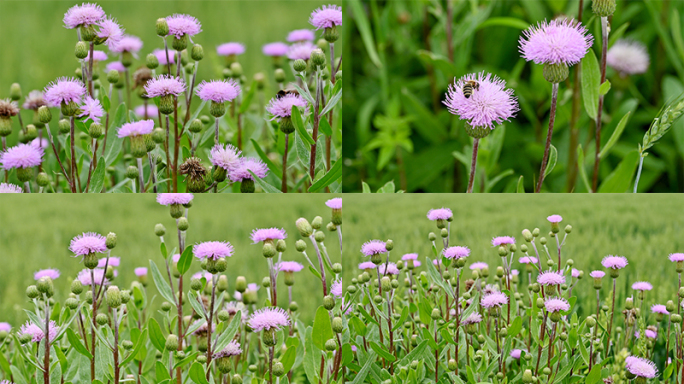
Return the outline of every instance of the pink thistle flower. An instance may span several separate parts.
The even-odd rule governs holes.
[[[44,150],[49,144],[48,145],[48,140],[44,138],[36,138],[30,142],[31,145],[37,148],[43,149]]]
[[[213,353],[213,359],[217,359],[235,356],[242,354],[241,344],[235,341],[231,341],[224,349],[218,352]]]
[[[197,244],[193,246],[193,253],[199,260],[207,258],[215,260],[226,257],[230,257],[233,255],[234,249],[232,245],[228,242],[214,241],[209,241]]]
[[[340,279],[336,279],[333,283],[330,289],[330,293],[334,296],[338,298],[342,297],[343,293],[342,284],[342,280]]]
[[[123,65],[120,61],[117,61],[113,62],[107,63],[106,67],[106,71],[109,71],[114,70],[118,72],[124,72],[126,68]]]
[[[106,271],[101,268],[96,268],[94,269],[83,269],[78,273],[77,278],[81,283],[82,285],[87,286],[91,286],[94,282],[94,285],[99,285],[103,284],[105,285],[110,284],[106,277]],[[91,271],[93,272],[93,276],[91,278]]]
[[[333,28],[331,27],[342,25],[342,7],[334,5],[323,6],[313,11],[309,19],[309,23],[318,29],[327,28]]]
[[[668,256],[669,260],[673,262],[680,262],[684,261],[684,253],[673,253]]]
[[[468,267],[472,270],[481,270],[487,268],[488,268],[488,264],[484,262],[476,262],[472,264]]]
[[[72,102],[78,104],[87,91],[81,81],[73,78],[61,77],[55,81],[50,83],[44,90],[44,99],[53,105],[57,106],[63,103],[68,104]]]
[[[436,266],[441,266],[442,264],[442,262],[441,257],[440,259],[436,259],[432,260],[433,264]],[[472,267],[471,265],[471,269],[473,269]],[[475,264],[477,264],[476,262]]]
[[[154,127],[154,120],[141,120],[136,122],[126,123],[121,126],[117,131],[117,135],[119,138],[130,137],[134,137],[153,133]]]
[[[285,272],[300,272],[304,267],[303,265],[297,262],[291,261],[283,261],[278,264],[278,270]]]
[[[403,255],[401,259],[405,261],[411,260],[415,260],[418,258],[418,254],[416,253],[411,253]]]
[[[573,65],[579,62],[584,56],[593,43],[593,37],[582,24],[573,19],[564,19],[562,20],[553,20],[549,22],[540,22],[537,26],[533,26],[524,31],[519,41],[519,49],[523,57],[528,61],[532,61],[537,64],[560,64]]]
[[[29,321],[20,328],[20,334],[27,334],[32,336],[31,341],[38,343],[44,339],[45,335],[43,329],[39,326]],[[59,331],[59,327],[56,322],[51,320],[49,323],[49,341],[54,341]]]
[[[549,298],[544,302],[545,307],[548,312],[559,312],[563,311],[564,312],[569,310],[570,306],[568,302],[563,298]]]
[[[473,324],[477,324],[481,322],[482,321],[482,317],[478,312],[474,312],[460,322],[464,325]]]
[[[562,221],[562,217],[559,215],[550,215],[552,216],[548,216],[547,219],[550,223],[552,223],[556,224],[561,222]]]
[[[492,292],[482,297],[481,301],[481,305],[485,308],[490,309],[496,307],[500,307],[508,303],[508,297],[504,294],[500,292]]]
[[[157,202],[161,205],[167,206],[172,205],[185,205],[190,203],[194,198],[193,194],[189,193],[159,193],[157,196]]]
[[[1,183],[0,186],[0,193],[23,193],[23,189],[19,186],[9,183]]]
[[[110,258],[105,257],[98,260],[98,264],[97,267],[99,268],[103,268],[106,266],[104,265],[115,267],[119,267],[120,265],[120,257],[108,257]]]
[[[358,265],[359,269],[364,270],[374,269],[377,267],[373,262],[367,261],[365,262],[363,262]]]
[[[218,103],[222,103],[234,100],[240,93],[240,86],[235,80],[231,79],[229,80],[213,80],[209,82],[204,81],[197,86],[196,93],[199,98],[206,101],[212,101]]]
[[[313,31],[308,29],[300,29],[298,30],[294,30],[289,33],[287,37],[287,41],[292,43],[299,42],[312,41],[315,39],[315,35]]]
[[[233,171],[229,176],[232,182],[240,182],[246,179],[254,180],[252,175],[249,171],[253,172],[259,179],[263,178],[267,175],[268,171],[268,167],[260,159],[251,157],[242,157],[236,167]]]
[[[513,90],[505,88],[505,81],[491,74],[480,73],[476,74],[468,74],[449,86],[446,99],[443,103],[451,113],[459,116],[461,120],[466,120],[471,127],[486,127],[493,130],[496,124],[500,124],[504,121],[509,121],[519,109],[517,100],[513,95]],[[478,86],[469,97],[464,96],[463,88],[467,81],[476,81]]]
[[[574,278],[578,278],[580,275],[580,271],[574,268],[572,268],[571,273],[571,277]]]
[[[5,322],[0,322],[0,332],[10,332],[12,328],[12,327],[9,323]]]
[[[143,43],[141,39],[136,36],[130,35],[123,35],[120,39],[116,44],[110,47],[111,52],[120,53],[127,52],[132,53],[135,58],[137,53],[142,49]]]
[[[628,262],[626,258],[622,256],[618,256],[608,255],[602,259],[601,263],[604,268],[612,269],[616,269],[616,270],[624,268],[627,266]]]
[[[175,64],[175,56],[173,52],[169,52],[169,61],[167,61],[166,51],[161,49],[155,49],[152,53],[155,55],[160,65],[164,66],[170,63],[171,64]]]
[[[180,260],[181,254],[174,254],[172,257],[172,262],[176,263]]]
[[[342,198],[332,198],[334,199],[330,199],[325,202],[325,205],[334,210],[341,210],[342,208]]]
[[[287,238],[286,230],[279,228],[272,227],[274,228],[258,229],[252,230],[251,239],[254,244],[261,242],[268,241],[279,240]]]
[[[634,356],[628,356],[625,360],[625,367],[631,374],[639,377],[648,378],[655,378],[658,373],[658,371],[654,362],[641,358]]]
[[[261,308],[253,313],[249,319],[248,324],[255,333],[264,330],[269,330],[273,329],[277,330],[290,325],[290,320],[288,314],[284,309],[277,307]]]
[[[99,29],[96,34],[99,39],[105,39],[105,43],[111,51],[120,43],[124,36],[124,30],[114,19],[106,18],[98,22]]]
[[[416,260],[414,262],[413,260],[414,268],[417,268],[421,266],[423,264],[420,261]]]
[[[646,46],[640,42],[628,40],[618,39],[607,52],[606,61],[607,65],[619,72],[622,77],[628,75],[645,73],[649,67],[650,61]]]
[[[519,262],[522,264],[536,264],[538,263],[538,259],[536,257],[530,256],[520,257]]]
[[[665,305],[657,304],[655,304],[651,306],[651,309],[653,313],[657,313],[665,315],[669,315],[669,311],[667,310]]]
[[[286,55],[290,47],[286,44],[281,42],[275,42],[273,43],[266,44],[262,47],[262,51],[264,55],[269,56],[278,57]]]
[[[166,75],[160,75],[148,81],[144,87],[147,96],[151,98],[159,96],[165,96],[170,95],[177,96],[186,90],[185,82],[179,78]]]
[[[54,280],[60,277],[60,271],[56,269],[46,269],[38,271],[34,274],[34,278],[36,281],[42,278],[43,277],[48,277],[53,280]]]
[[[444,257],[448,259],[452,259],[456,260],[462,258],[468,257],[470,254],[470,248],[463,246],[452,246],[444,249],[442,253]]]
[[[645,332],[647,338],[656,339],[657,337],[657,333],[654,331],[650,329],[646,329]],[[639,339],[640,337],[640,333],[637,329],[634,334],[635,338]]]
[[[209,158],[211,162],[214,166],[220,167],[230,172],[237,168],[240,162],[241,151],[232,145],[228,144],[224,146],[217,145],[213,147],[210,153]]]
[[[649,283],[644,281],[638,281],[640,282],[636,282],[632,285],[632,289],[639,291],[648,291],[652,290],[653,286]]]
[[[148,118],[153,117],[158,115],[158,108],[153,104],[148,104],[146,108],[145,105],[141,105],[135,108],[134,111],[135,115],[139,118],[143,118],[147,117]],[[147,116],[145,116],[145,112],[147,112]]]
[[[106,238],[98,233],[90,232],[85,232],[75,237],[71,241],[69,249],[77,256],[83,256],[96,253],[103,253],[107,251],[106,242]]]
[[[361,251],[366,257],[378,254],[387,253],[386,245],[384,241],[378,240],[372,240],[367,242],[362,245]]]
[[[511,269],[511,274],[509,275],[513,276],[517,276],[519,275],[519,271],[517,269],[513,269],[512,271]]]
[[[8,170],[16,168],[29,168],[37,166],[41,164],[44,153],[43,149],[29,144],[18,144],[17,146],[8,148],[8,149],[0,154],[0,162],[2,165],[3,169]]]
[[[96,50],[94,51],[93,52],[93,61],[96,62],[102,61],[106,61],[108,58],[107,54],[103,51]],[[84,61],[88,62],[90,58],[90,53],[89,51]]]
[[[282,97],[276,97],[270,100],[269,104],[267,105],[266,110],[274,117],[270,120],[276,119],[279,121],[283,118],[291,116],[292,107],[306,108],[308,104],[300,95],[288,94]]]
[[[589,274],[590,276],[591,277],[597,279],[603,278],[605,276],[605,272],[597,270],[593,271]]]
[[[98,4],[84,3],[81,5],[76,5],[67,10],[63,18],[63,21],[67,29],[74,29],[81,26],[89,26],[97,23],[105,18],[105,13]]]
[[[565,277],[561,273],[550,271],[546,271],[539,274],[537,278],[537,282],[542,285],[549,286],[553,286],[558,285],[565,284]]]
[[[208,282],[212,281],[213,275],[208,272],[204,271],[206,272],[198,272],[192,275],[192,279],[195,279],[200,280],[203,278]]]
[[[451,209],[442,207],[444,208],[435,209],[431,209],[427,214],[428,219],[433,221],[440,220],[447,220],[452,218],[453,216]]]
[[[94,123],[99,123],[101,118],[104,113],[103,107],[101,106],[100,101],[87,95],[83,102],[80,106],[81,113],[76,116],[81,117],[85,117],[84,121],[87,121],[89,118]]]
[[[236,42],[228,42],[217,46],[217,54],[220,56],[231,56],[240,55],[245,52],[245,48],[243,44]]]
[[[515,359],[519,360],[521,356],[522,352],[522,350],[520,349],[514,349],[510,352],[510,356]]]
[[[296,43],[290,46],[288,50],[287,55],[290,60],[295,60],[299,59],[304,60],[309,60],[311,52],[317,47],[311,43],[307,41],[307,42]]]
[[[379,271],[381,275],[398,275],[400,272],[395,263],[391,262],[389,263],[383,263],[378,266]]]
[[[255,292],[259,290],[260,286],[258,284],[254,283],[249,283],[248,286],[248,290],[251,291]]]
[[[190,37],[202,32],[201,24],[196,18],[186,14],[175,14],[166,18],[169,29],[169,34],[174,35],[176,39],[180,39],[186,35]]]
[[[147,276],[148,272],[148,269],[145,267],[139,267],[134,269],[134,274],[139,277],[142,277]]]

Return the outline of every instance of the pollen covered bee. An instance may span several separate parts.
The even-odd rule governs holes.
[[[463,94],[466,98],[470,98],[474,90],[478,90],[479,88],[479,84],[477,81],[473,80],[467,80],[462,88]]]
[[[295,87],[290,84],[286,87],[278,92],[276,95],[276,99],[280,99],[290,94],[297,96],[299,95],[299,93],[296,89]]]

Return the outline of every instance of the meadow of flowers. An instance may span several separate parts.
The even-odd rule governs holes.
[[[2,144],[3,192],[194,192],[327,192],[340,190],[341,164],[337,162],[341,133],[340,117],[342,89],[341,57],[335,47],[342,21],[342,8],[332,4],[309,9],[306,3],[299,3],[301,29],[293,30],[286,36],[271,36],[259,49],[272,60],[271,68],[262,68],[249,79],[244,74],[251,63],[240,61],[246,49],[258,49],[233,40],[205,50],[202,41],[215,41],[216,37],[204,37],[202,21],[188,14],[150,15],[145,18],[148,28],[155,31],[159,40],[145,41],[131,34],[98,4],[84,3],[65,8],[63,16],[50,18],[46,23],[63,23],[63,55],[73,55],[77,64],[75,76],[65,73],[54,73],[45,88],[25,92],[20,83],[12,83],[8,98],[0,99],[0,133]],[[214,74],[205,79],[198,77],[198,69],[207,57]],[[231,34],[229,27],[221,32],[222,40]],[[10,136],[19,140],[12,144],[6,139]]]
[[[345,24],[352,50],[359,59],[352,62],[353,84],[345,99],[344,121],[350,128],[345,136],[345,191],[384,192],[400,189],[409,192],[669,192],[682,191],[684,121],[679,119],[684,111],[684,29],[684,3],[677,1],[561,0],[485,1],[463,2],[448,0],[373,2],[350,0],[347,7],[351,22]]]
[[[306,376],[310,382],[327,382],[344,374],[341,361],[345,324],[342,317],[342,267],[338,261],[342,251],[342,198],[329,199],[319,210],[326,217],[292,219],[299,233],[294,234],[277,227],[254,229],[249,236],[255,255],[238,254],[229,240],[237,231],[228,231],[223,239],[206,239],[192,244],[187,241],[189,232],[199,224],[193,218],[194,195],[186,193],[161,193],[156,200],[171,216],[149,230],[156,235],[160,254],[149,260],[112,256],[118,246],[127,241],[113,233],[82,232],[64,246],[73,257],[71,263],[81,263],[83,269],[66,285],[58,269],[39,270],[34,274],[35,282],[26,288],[25,324],[0,323],[0,371],[5,383],[125,382],[148,383],[184,383],[301,382]],[[247,262],[245,258],[259,258],[269,269],[262,281],[254,283],[234,272]],[[293,297],[293,285],[315,281],[316,291],[307,292],[307,297]],[[119,276],[119,267],[133,263],[138,266],[132,276]],[[304,301],[302,307],[316,313],[300,316],[297,300]],[[288,295],[278,298],[277,286],[286,287]],[[55,287],[66,287],[69,292],[58,292]],[[202,270],[194,274],[188,273],[199,266]],[[201,238],[201,234],[193,234],[192,238]]]

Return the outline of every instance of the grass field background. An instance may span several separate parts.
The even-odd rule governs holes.
[[[422,263],[428,255],[432,258],[431,244],[428,239],[429,232],[439,233],[435,223],[425,217],[430,208],[450,207],[455,217],[451,225],[451,245],[466,245],[472,250],[467,265],[477,261],[486,261],[490,266],[490,283],[497,267],[502,264],[496,249],[490,246],[490,240],[496,236],[515,236],[518,245],[524,243],[521,233],[523,229],[540,228],[542,235],[548,234],[550,227],[546,217],[552,214],[560,214],[563,218],[561,229],[568,223],[574,227],[563,248],[563,263],[572,257],[577,269],[584,270],[585,276],[572,291],[578,297],[579,311],[585,315],[595,309],[595,296],[589,272],[595,269],[601,269],[600,260],[609,254],[626,256],[629,261],[628,267],[620,273],[616,309],[623,310],[625,293],[632,295],[631,284],[639,279],[651,282],[655,288],[646,294],[646,304],[665,303],[668,299],[677,302],[677,276],[673,264],[667,258],[670,253],[684,252],[684,217],[678,214],[684,206],[684,196],[656,195],[641,196],[619,195],[604,196],[544,195],[531,197],[502,195],[492,196],[431,195],[349,195],[345,197],[345,246],[349,255],[345,260],[345,282],[358,275],[358,263],[366,260],[359,251],[364,242],[373,239],[394,240],[394,249],[391,253],[391,261],[397,261],[405,253],[418,253]],[[527,278],[522,265],[516,261],[522,254],[517,251],[513,266],[521,271],[522,289],[526,289]],[[608,294],[610,278],[606,277],[603,284],[602,299]],[[555,241],[549,242],[552,256],[555,251]]]
[[[55,281],[56,299],[62,303],[70,291],[70,282],[84,266],[68,249],[71,238],[85,231],[94,231],[105,235],[109,232],[117,233],[118,243],[111,255],[122,257],[118,276],[113,283],[124,289],[136,278],[132,269],[142,266],[149,266],[149,258],[161,267],[160,243],[154,232],[154,225],[161,222],[168,229],[165,238],[169,251],[177,245],[175,222],[170,216],[169,209],[156,203],[155,196],[136,197],[119,195],[104,199],[99,196],[54,196],[49,199],[24,196],[3,196],[0,213],[0,320],[18,326],[27,319],[23,309],[30,305],[25,294],[26,287],[34,282],[33,275],[38,269],[57,268],[63,275]],[[306,260],[294,247],[294,242],[301,238],[294,223],[300,216],[312,220],[317,214],[330,221],[330,209],[323,204],[330,196],[306,196],[308,197],[276,196],[267,200],[238,196],[229,199],[211,196],[196,196],[189,214],[189,227],[186,244],[190,245],[204,241],[229,241],[235,248],[234,256],[228,260],[228,270],[224,273],[228,278],[230,292],[234,290],[236,277],[243,274],[249,282],[260,282],[268,273],[267,262],[261,252],[261,246],[251,244],[250,233],[255,228],[282,227],[288,232],[287,249],[282,260],[294,260],[306,265]],[[312,321],[315,308],[323,303],[321,285],[307,269],[298,274],[293,289],[293,299],[299,304],[301,320]],[[333,262],[341,262],[337,236],[327,234],[326,245]],[[148,298],[157,295],[154,302],[155,309],[162,301],[149,275]],[[286,287],[279,278],[279,297],[287,298]],[[199,262],[193,259],[193,265],[185,278],[200,270]],[[266,291],[262,287],[259,291],[259,303],[266,299]]]

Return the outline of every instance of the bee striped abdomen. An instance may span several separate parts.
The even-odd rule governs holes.
[[[473,86],[469,84],[465,84],[463,88],[463,93],[465,97],[466,98],[470,98],[473,92]]]

